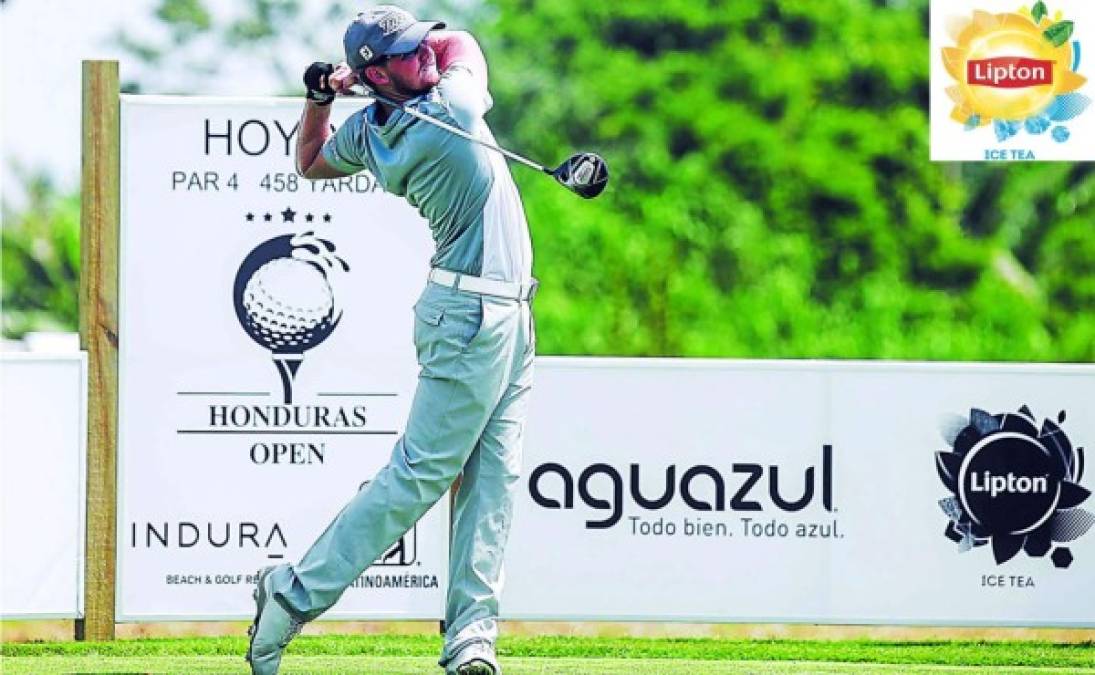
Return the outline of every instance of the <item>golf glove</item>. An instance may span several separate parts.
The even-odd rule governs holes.
[[[307,89],[306,98],[322,106],[328,105],[335,100],[335,91],[329,84],[328,80],[334,71],[334,67],[331,63],[315,62],[309,66],[304,75],[303,80]]]

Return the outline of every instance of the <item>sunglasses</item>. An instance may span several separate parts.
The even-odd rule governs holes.
[[[405,53],[399,54],[386,55],[377,61],[375,65],[386,65],[389,61],[396,60],[406,62],[411,60],[417,56],[424,43],[420,43],[414,50]]]

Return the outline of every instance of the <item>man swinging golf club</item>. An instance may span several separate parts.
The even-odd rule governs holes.
[[[298,563],[262,569],[255,593],[257,608],[247,655],[253,673],[276,673],[285,647],[302,626],[334,605],[346,588],[463,476],[454,502],[445,641],[440,661],[447,673],[486,675],[500,673],[494,650],[503,559],[519,472],[522,438],[532,377],[535,337],[530,305],[538,282],[531,276],[532,251],[522,203],[504,157],[508,156],[553,175],[561,185],[587,198],[602,192],[608,172],[599,156],[580,153],[552,171],[497,147],[483,117],[492,104],[487,87],[487,64],[477,43],[468,32],[443,31],[444,23],[419,21],[398,7],[380,6],[358,15],[344,34],[346,64],[313,64],[304,75],[307,96],[296,149],[297,171],[311,179],[342,177],[368,169],[388,192],[403,196],[427,218],[436,246],[426,287],[414,307],[414,339],[421,370],[405,433],[396,443],[389,463],[350,500]],[[374,102],[348,118],[334,134],[329,131],[330,102],[360,84],[374,91]]]

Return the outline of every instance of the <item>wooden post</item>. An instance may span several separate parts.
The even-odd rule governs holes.
[[[88,352],[88,393],[87,484],[84,618],[75,624],[76,638],[97,641],[115,639],[116,463],[118,385],[118,296],[120,205],[120,106],[118,61],[84,61],[82,65],[82,136],[80,334],[81,348]]]

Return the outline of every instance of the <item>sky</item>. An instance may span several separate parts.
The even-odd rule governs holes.
[[[67,191],[78,187],[80,159],[81,60],[88,59],[120,59],[121,81],[133,78],[136,65],[115,43],[113,37],[122,29],[132,36],[155,38],[160,27],[153,15],[157,0],[3,0],[0,10],[0,67],[2,71],[2,106],[0,110],[2,169],[0,176],[0,200],[16,210],[25,202],[13,167],[49,173],[59,187]],[[267,95],[277,92],[276,76],[247,57],[238,55],[232,65],[220,77],[203,84],[207,95]],[[205,4],[215,16],[231,15],[234,0],[205,0]],[[156,84],[146,86],[147,93],[159,93]],[[340,31],[342,26],[332,28],[333,38]],[[302,53],[301,63],[309,62]]]
[[[118,27],[134,20],[134,15],[148,15],[153,0],[76,1],[62,0],[6,0],[0,12],[2,87],[2,180],[4,199],[13,207],[22,200],[16,189],[12,163],[30,170],[44,170],[55,176],[59,185],[70,188],[79,184],[80,138],[81,59],[120,58],[121,52],[110,44],[109,37]]]

